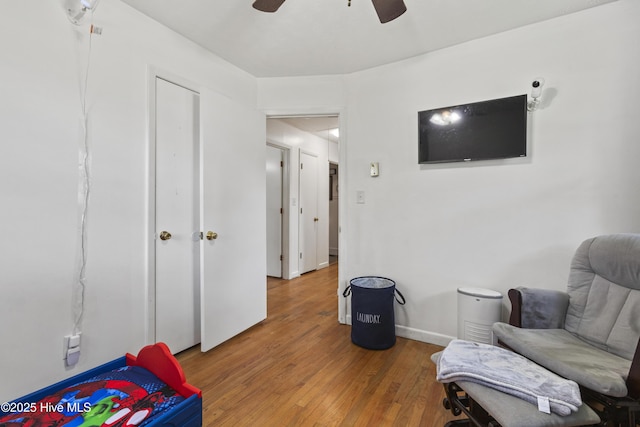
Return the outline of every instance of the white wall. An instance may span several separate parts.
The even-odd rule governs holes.
[[[328,197],[329,187],[328,183],[329,167],[329,141],[312,134],[296,128],[278,119],[267,119],[267,143],[283,148],[287,157],[288,171],[284,172],[288,179],[288,185],[283,194],[285,213],[284,218],[286,222],[284,226],[288,228],[283,234],[288,237],[288,242],[283,239],[283,245],[289,244],[284,252],[288,255],[283,262],[283,278],[290,279],[300,276],[299,263],[299,217],[298,213],[299,203],[299,168],[300,150],[316,155],[318,159],[318,201],[317,256],[318,268],[328,267],[329,243],[329,204]]]
[[[305,114],[333,114],[342,112],[346,102],[345,77],[339,75],[321,76],[273,78],[264,78],[258,79],[258,108],[264,110],[268,115]]]
[[[2,354],[0,358],[0,401],[5,401],[130,352],[135,352],[146,343],[148,223],[147,67],[152,65],[203,87],[203,103],[210,92],[218,92],[255,108],[256,79],[117,1],[101,3],[95,14],[95,23],[103,28],[103,35],[93,37],[88,97],[92,184],[88,221],[88,252],[86,300],[81,361],[76,368],[66,371],[63,362],[63,336],[71,332],[74,318],[72,302],[78,256],[78,213],[80,88],[87,58],[87,26],[76,28],[67,19],[59,2],[39,2],[38,8],[27,2],[6,2],[0,15],[0,50],[4,53],[0,70],[0,129],[1,135],[0,178],[2,241],[0,256],[2,269],[0,307]],[[259,150],[265,141],[256,141]]]
[[[640,36],[640,2],[621,1],[572,15],[464,44],[399,63],[350,75],[348,82],[348,154],[344,170],[348,175],[348,185],[342,197],[348,210],[347,222],[350,262],[343,266],[347,276],[382,275],[394,279],[408,302],[396,311],[401,334],[441,343],[456,335],[456,288],[463,286],[490,288],[505,293],[511,287],[521,285],[565,289],[571,255],[582,240],[603,233],[640,231],[640,183],[639,102],[640,51],[636,47]],[[530,143],[528,159],[420,167],[417,162],[417,111],[529,92],[531,81],[539,75],[547,78],[542,107],[530,116]],[[380,161],[381,176],[374,179],[367,176],[370,161]],[[356,190],[366,191],[366,205],[354,203]]]
[[[408,302],[396,310],[399,335],[442,344],[456,335],[456,291],[458,287],[484,287],[504,292],[516,285],[565,289],[572,254],[582,240],[601,233],[640,232],[640,172],[639,115],[640,37],[640,3],[630,0],[621,1],[406,60],[336,79],[332,90],[328,90],[326,77],[320,80],[293,78],[289,89],[286,79],[258,79],[259,104],[262,109],[305,110],[332,103],[347,105],[341,128],[341,255],[340,288],[359,275],[382,275],[394,279]],[[417,160],[417,111],[526,93],[533,78],[546,77],[543,105],[530,117],[529,156],[521,159],[462,164],[419,166]],[[380,162],[380,177],[369,178],[369,162]],[[357,190],[365,191],[365,204],[354,203]],[[306,102],[297,96],[305,93]]]

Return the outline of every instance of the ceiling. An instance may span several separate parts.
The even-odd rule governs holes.
[[[339,142],[339,135],[335,133],[339,126],[339,120],[338,116],[295,116],[293,117],[271,117],[270,120],[279,120],[301,130],[315,135],[321,138],[334,142]]]
[[[611,2],[616,0],[405,0],[408,11],[395,20],[385,24],[380,23],[370,0],[351,0],[351,7],[347,6],[348,0],[287,0],[276,13],[263,13],[252,8],[253,0],[121,0],[129,5],[202,46],[256,77],[266,77],[346,74],[408,58],[428,52]]]

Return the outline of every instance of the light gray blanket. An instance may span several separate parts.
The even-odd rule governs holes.
[[[543,401],[548,399],[550,410],[556,414],[565,416],[576,411],[582,404],[579,386],[573,381],[565,379],[545,369],[525,358],[508,350],[495,346],[461,340],[452,340],[442,353],[437,366],[437,381],[444,383],[463,381],[471,381],[503,392],[518,397],[538,406],[540,397]]]

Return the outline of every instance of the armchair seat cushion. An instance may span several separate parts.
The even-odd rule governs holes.
[[[498,322],[493,325],[493,332],[500,341],[516,352],[563,377],[572,380],[585,387],[609,396],[623,397],[628,394],[626,381],[631,365],[631,361],[596,347],[580,339],[564,329],[521,329],[505,323]]]

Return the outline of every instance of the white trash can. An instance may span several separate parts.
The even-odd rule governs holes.
[[[459,339],[488,344],[495,344],[492,331],[492,324],[501,320],[502,300],[503,296],[498,292],[493,290],[478,288],[457,288],[458,315],[457,334]]]

